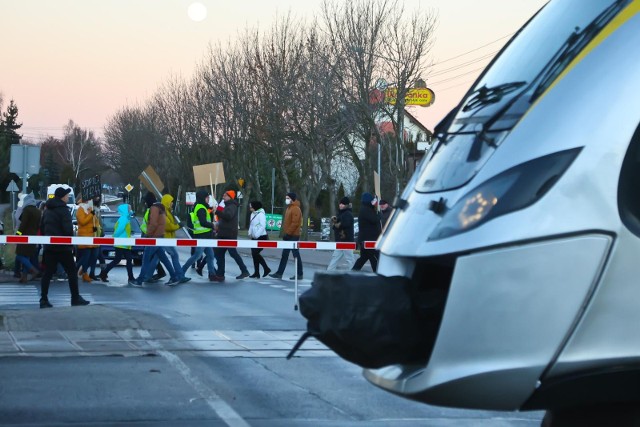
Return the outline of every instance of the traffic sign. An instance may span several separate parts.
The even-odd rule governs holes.
[[[127,190],[127,192],[131,192],[132,191],[134,187],[130,184],[128,184],[125,186],[125,190]]]
[[[19,188],[15,182],[15,181],[11,180],[6,190],[8,192],[19,192]]]

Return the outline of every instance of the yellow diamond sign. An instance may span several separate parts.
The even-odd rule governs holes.
[[[128,191],[126,192],[130,192],[132,191],[134,187],[130,184],[127,184],[125,187],[125,189]]]

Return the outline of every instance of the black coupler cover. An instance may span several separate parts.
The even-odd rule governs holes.
[[[428,359],[435,340],[444,304],[444,293],[437,290],[419,290],[418,286],[405,277],[391,277],[353,272],[336,274],[336,273],[315,273],[312,287],[299,298],[300,312],[308,320],[306,337],[301,338],[300,345],[308,335],[315,337],[343,358],[364,368],[377,368],[394,364],[426,363]]]

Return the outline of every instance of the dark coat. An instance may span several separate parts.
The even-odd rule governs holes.
[[[238,235],[238,203],[236,199],[231,199],[225,203],[224,209],[220,212],[218,212],[218,220],[217,237],[223,239],[237,239]]]
[[[338,212],[337,219],[333,226],[335,237],[336,242],[354,242],[354,220],[353,213],[351,208],[346,208]]]
[[[33,205],[29,205],[24,208],[21,215],[21,223],[18,231],[23,235],[31,235],[33,236],[38,234],[41,217],[41,211]],[[36,244],[24,244],[16,246],[16,255],[30,257],[34,255],[36,251]]]
[[[360,209],[358,218],[359,228],[358,242],[371,241],[376,241],[381,232],[381,225],[380,218],[376,211],[374,206],[363,204]]]
[[[62,199],[55,197],[47,200],[42,222],[42,234],[46,236],[73,236],[73,227],[71,215],[68,207]],[[56,252],[73,251],[73,245],[45,245],[43,250]]]

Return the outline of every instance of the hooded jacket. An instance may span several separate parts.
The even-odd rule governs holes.
[[[118,206],[117,211],[120,216],[115,225],[114,230],[113,237],[118,238],[127,238],[131,237],[131,227],[130,218],[131,214],[129,210],[129,204],[122,204]],[[130,246],[114,246],[117,248],[130,249]]]
[[[64,201],[57,197],[48,199],[45,205],[45,210],[43,214],[42,227],[42,234],[46,236],[73,236],[73,226],[71,216],[69,209]],[[73,245],[44,245],[44,251],[60,252],[73,251]]]
[[[18,231],[20,235],[37,235],[39,229],[41,217],[41,211],[36,206],[36,201],[33,194],[28,194],[23,200],[23,205],[20,220],[20,225]],[[18,245],[16,249],[16,255],[26,256],[29,257],[35,254],[36,246],[35,244],[25,244],[23,245]]]
[[[301,232],[302,220],[302,213],[300,207],[300,202],[297,200],[293,200],[288,206],[286,210],[283,224],[284,234],[291,236],[300,236]]]
[[[161,198],[161,203],[164,207],[166,212],[166,218],[164,236],[166,238],[176,238],[176,231],[181,227],[178,223],[172,213],[172,203],[174,199],[171,195],[167,194]]]
[[[76,213],[76,217],[78,226],[77,235],[84,237],[100,237],[100,223],[98,218],[96,217],[92,201],[88,202],[79,204]],[[95,245],[78,245],[78,248],[93,248],[98,247]]]
[[[209,220],[207,220],[207,214],[209,211],[209,207],[206,202],[206,199],[209,194],[206,190],[198,190],[196,193],[196,202],[194,206],[194,212],[198,206],[202,204],[203,208],[198,209],[196,214],[199,222],[202,227],[208,228],[212,231],[206,233],[196,234],[192,235],[196,238],[199,239],[207,238],[208,239],[213,238],[213,230],[215,226],[210,220],[212,215],[209,215]]]

